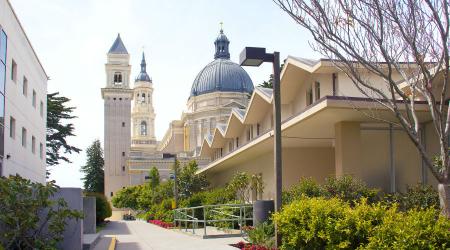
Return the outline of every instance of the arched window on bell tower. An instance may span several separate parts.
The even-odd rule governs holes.
[[[122,84],[122,74],[119,72],[115,72],[114,75],[114,84]]]
[[[140,127],[140,135],[142,136],[146,136],[147,134],[147,123],[144,121],[142,121]]]

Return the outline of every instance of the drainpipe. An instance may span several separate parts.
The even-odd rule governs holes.
[[[392,193],[396,192],[396,174],[394,158],[394,149],[393,130],[393,125],[391,124],[389,124],[389,143],[390,163],[390,189],[391,193]]]

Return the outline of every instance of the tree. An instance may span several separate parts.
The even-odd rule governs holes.
[[[259,84],[258,87],[268,88],[273,89],[274,74],[270,74],[269,79],[268,81],[263,81],[263,83]],[[280,67],[280,70],[282,70],[284,66],[284,63],[282,63]]]
[[[84,188],[86,192],[91,192],[104,194],[104,166],[103,151],[99,140],[95,140],[86,150],[87,156],[87,160],[86,165],[82,166],[81,171],[86,175],[82,179],[84,183]]]
[[[63,234],[67,224],[71,220],[78,220],[83,218],[82,212],[75,210],[71,210],[66,201],[62,198],[55,198],[54,195],[58,192],[59,188],[53,180],[44,184],[38,183],[34,183],[17,175],[6,178],[0,176],[0,196],[2,201],[0,203],[0,235],[0,249],[57,249],[58,245],[63,239]]]
[[[75,136],[74,131],[74,127],[72,123],[68,123],[68,121],[77,117],[72,115],[75,108],[73,107],[68,107],[67,103],[71,100],[62,96],[61,97],[57,91],[56,93],[47,94],[47,121],[46,146],[47,150],[46,155],[46,162],[48,166],[56,165],[63,161],[68,163],[72,162],[64,155],[67,154],[78,153],[82,150],[74,146],[69,145],[66,140],[68,136]]]
[[[135,210],[137,210],[139,206],[138,202],[138,198],[141,192],[140,191],[142,190],[142,186],[130,186],[132,187],[127,187],[116,192],[114,196],[112,198],[112,203],[114,207],[119,208],[127,208]]]
[[[151,187],[153,190],[159,185],[160,181],[160,177],[158,169],[156,167],[152,167],[149,173],[150,183]]]
[[[177,185],[180,198],[186,198],[191,196],[195,193],[206,190],[209,185],[209,183],[206,178],[205,174],[195,174],[198,170],[198,166],[196,161],[191,161],[179,170],[179,174],[177,174]]]
[[[274,0],[278,5],[311,34],[314,39],[313,48],[328,58],[351,79],[353,83],[360,91],[374,102],[392,112],[396,118],[394,125],[399,126],[404,130],[419,152],[426,165],[442,187],[448,190],[450,165],[449,148],[450,109],[448,103],[449,61],[449,29],[450,21],[448,0],[397,0],[373,0],[369,1],[349,0]],[[428,108],[431,118],[431,124],[437,136],[436,143],[440,146],[436,161],[426,152],[424,140],[420,132],[424,125],[419,119],[418,109]],[[372,85],[365,72],[369,72],[384,80],[385,90]],[[444,210],[450,216],[450,206],[447,201],[442,204]],[[446,201],[445,192],[441,192],[441,200]],[[420,105],[419,99],[425,100],[426,105]],[[407,88],[400,88],[399,81]]]

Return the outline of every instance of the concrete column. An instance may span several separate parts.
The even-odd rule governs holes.
[[[84,216],[83,221],[83,233],[86,234],[95,234],[96,232],[96,198],[94,197],[83,197],[83,212]]]
[[[335,160],[336,176],[351,175],[361,179],[362,168],[361,149],[361,142],[360,123],[356,122],[340,122],[335,124]]]
[[[67,249],[80,250],[82,249],[83,235],[83,220],[68,219],[66,222],[67,223],[63,234],[63,241],[58,243],[58,249]],[[66,201],[69,208],[73,210],[83,211],[83,202],[82,193],[80,188],[61,188],[53,195],[52,199],[56,200],[62,198]]]

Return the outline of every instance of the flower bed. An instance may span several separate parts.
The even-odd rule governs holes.
[[[235,244],[231,244],[231,246],[232,246],[239,249],[244,250],[277,250],[275,249],[270,249],[263,246],[253,245],[250,243],[246,243],[242,241],[239,242]]]
[[[160,220],[148,220],[148,223],[150,223],[167,229],[172,227],[174,226],[173,223],[169,222],[165,222]]]

